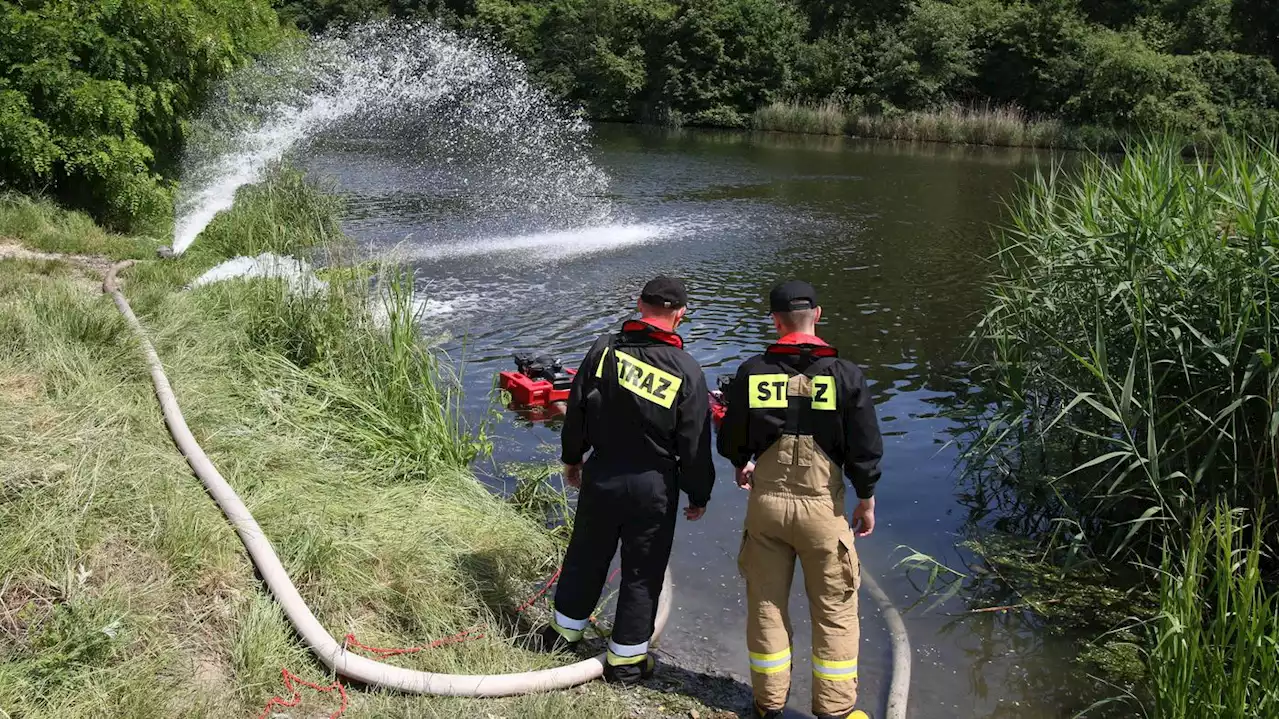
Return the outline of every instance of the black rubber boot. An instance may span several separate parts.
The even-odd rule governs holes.
[[[762,708],[753,702],[753,719],[780,719],[783,715],[783,709],[773,709],[767,710]]]
[[[569,641],[552,626],[546,626],[533,636],[532,646],[535,650],[548,653],[553,653],[563,651],[572,651],[578,643]]]
[[[631,686],[653,677],[656,670],[656,660],[650,655],[646,655],[645,660],[636,664],[622,665],[614,665],[606,664],[603,675],[606,682],[618,684],[625,686]]]

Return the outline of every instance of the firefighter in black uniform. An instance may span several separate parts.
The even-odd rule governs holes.
[[[812,708],[818,719],[868,719],[865,713],[854,708],[857,692],[859,566],[853,536],[866,537],[874,528],[874,489],[879,477],[882,442],[871,397],[862,371],[814,334],[821,312],[813,286],[795,279],[776,286],[770,294],[770,307],[780,338],[761,355],[744,362],[728,389],[727,409],[718,438],[718,450],[736,466],[738,484],[750,490],[739,562],[748,593],[747,641],[757,719],[780,718],[789,691],[792,660],[788,606],[796,559],[801,562],[812,621]],[[845,519],[845,477],[851,481],[859,500],[851,522]]]
[[[682,338],[674,331],[686,312],[687,293],[681,280],[660,276],[644,285],[637,307],[641,319],[625,321],[618,332],[600,336],[587,354],[573,381],[562,432],[562,459],[566,484],[581,488],[573,531],[555,596],[553,623],[542,632],[543,647],[554,649],[578,642],[600,597],[613,556],[621,543],[621,586],[604,675],[608,681],[630,684],[652,675],[654,663],[648,654],[663,578],[671,552],[680,490],[688,495],[685,518],[696,521],[704,514],[714,479],[708,391],[701,368],[683,348]]]

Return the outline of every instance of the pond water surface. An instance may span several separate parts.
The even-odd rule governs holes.
[[[1055,160],[1031,151],[766,134],[671,131],[604,125],[593,129],[593,163],[609,177],[607,195],[575,202],[572,212],[484,201],[486,179],[449,165],[427,173],[386,146],[350,142],[329,146],[305,160],[311,170],[334,176],[349,201],[348,232],[379,250],[397,247],[419,270],[428,332],[446,335],[445,348],[461,364],[468,413],[477,420],[492,412],[491,388],[496,371],[510,368],[513,350],[545,350],[575,363],[593,339],[628,316],[642,282],[661,272],[685,278],[692,293],[688,321],[680,328],[688,349],[705,368],[710,386],[772,340],[763,294],[779,279],[799,277],[817,285],[824,311],[820,334],[867,371],[886,441],[875,534],[857,544],[861,560],[904,610],[921,595],[896,562],[912,548],[960,566],[969,561],[954,548],[974,515],[959,486],[956,437],[965,430],[973,388],[967,379],[966,340],[982,306],[993,230],[1020,176]],[[924,719],[960,717],[1066,717],[1090,702],[1066,641],[1019,614],[971,613],[962,598],[931,608],[928,601],[905,613],[914,654],[909,717]],[[719,481],[705,519],[694,524],[681,520],[672,564],[677,606],[662,648],[688,669],[746,677],[743,591],[735,563],[746,496],[733,485],[731,465],[718,459]],[[860,666],[862,704],[881,717],[890,661],[888,637],[874,603],[864,593]],[[556,430],[505,413],[494,428],[497,462],[558,457]],[[797,658],[809,655],[808,618],[800,581],[792,603]],[[797,661],[791,704],[801,717],[809,706],[808,661]]]

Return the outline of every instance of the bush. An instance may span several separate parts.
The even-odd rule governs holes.
[[[1217,113],[1215,124],[1228,132],[1256,137],[1266,137],[1276,130],[1276,107],[1280,100],[1277,91],[1280,79],[1274,66],[1263,58],[1231,52],[1206,52],[1190,56],[1190,67],[1203,84]]]
[[[1209,99],[1208,89],[1196,74],[1189,58],[1160,53],[1152,49],[1135,33],[1119,33],[1105,31],[1087,36],[1083,44],[1077,86],[1065,106],[1068,117],[1076,123],[1095,122],[1118,128],[1143,128],[1186,135],[1201,135],[1218,126],[1215,110]]]
[[[1056,116],[1072,93],[1067,81],[1079,75],[1080,49],[1090,29],[1073,9],[1060,3],[1033,6],[1021,3],[1008,5],[992,4],[975,41],[980,58],[974,83],[975,92],[999,105],[1017,105],[1032,113],[1050,116]]]
[[[673,3],[642,0],[571,0],[552,4],[538,30],[541,52],[531,59],[531,65],[558,94],[582,105],[594,118],[624,120],[636,117],[642,111],[643,95],[649,78],[648,57],[659,28],[673,16],[676,7]]]
[[[173,171],[181,144],[181,119],[193,111],[214,78],[276,41],[279,25],[267,0],[124,0],[108,3],[84,0],[0,4],[0,174],[0,187],[26,192],[46,190],[72,207],[87,210],[115,229],[164,225],[171,206],[171,185],[162,178]]]
[[[790,5],[779,0],[690,0],[667,24],[664,31],[666,44],[656,58],[657,66],[651,90],[657,103],[683,115],[693,124],[722,124],[732,126],[746,126],[746,113],[772,101],[788,85],[803,31],[802,20]]]

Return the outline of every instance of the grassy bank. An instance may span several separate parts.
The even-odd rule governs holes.
[[[234,281],[178,292],[190,279],[228,253],[312,249],[336,262],[348,254],[322,196],[288,179],[249,191],[191,252],[174,262],[142,262],[125,275],[125,290],[156,345],[195,435],[256,516],[312,609],[334,636],[352,632],[368,645],[412,648],[480,624],[485,638],[391,659],[394,663],[433,671],[491,673],[553,666],[568,661],[519,648],[530,621],[512,610],[557,564],[557,545],[536,517],[489,493],[466,468],[485,441],[460,423],[449,383],[419,335],[405,278],[383,273],[381,301],[368,302],[369,273],[329,270],[327,290],[307,296],[287,293],[279,281]],[[98,292],[95,266],[71,259],[0,259],[0,560],[0,717],[256,717],[271,696],[282,692],[281,667],[329,684],[256,578],[234,533],[170,443],[136,344],[112,304]],[[411,697],[355,690],[347,716],[392,717],[525,716],[662,716],[652,690],[624,694],[598,684],[566,692],[492,701]],[[33,250],[144,257],[158,242],[103,233],[85,219],[24,198],[0,198],[0,242],[16,241]],[[295,716],[327,715],[338,707],[331,697],[310,697]],[[678,698],[665,704],[709,710],[697,701]]]
[[[807,105],[777,102],[758,109],[752,117],[752,127],[757,130],[832,135],[850,135],[854,137],[1012,147],[1063,148],[1108,150],[1117,148],[1121,142],[1121,134],[1099,128],[1072,128],[1058,121],[1031,117],[1016,107],[969,107],[953,105],[937,111],[918,111],[893,114],[872,114],[848,110],[836,104]]]
[[[978,438],[978,492],[1006,518],[997,523],[1040,540],[1040,556],[1066,572],[1089,566],[1118,590],[1151,596],[1157,609],[1124,635],[1139,643],[1147,675],[1126,691],[1153,717],[1213,716],[1246,718],[1276,715],[1276,568],[1277,385],[1277,155],[1274,147],[1227,141],[1214,146],[1213,160],[1185,161],[1176,142],[1156,142],[1130,147],[1119,162],[1095,157],[1070,177],[1051,172],[1034,177],[1014,201],[1009,225],[1000,235],[999,269],[978,334],[999,409]]]

